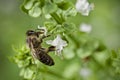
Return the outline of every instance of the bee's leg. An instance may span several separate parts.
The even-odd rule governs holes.
[[[35,74],[38,74],[38,71],[39,67],[37,63],[35,62],[35,58],[36,59],[32,53],[31,53],[33,61],[33,63],[36,67]]]
[[[44,34],[44,32],[36,32],[37,37],[39,37],[40,34]]]
[[[34,64],[36,68],[34,73],[37,74],[38,74],[38,71],[39,67],[37,63],[35,61],[36,58],[33,56],[32,55],[33,63]]]
[[[32,51],[31,54],[33,60],[33,64],[35,64],[35,57]]]
[[[51,46],[47,48],[44,48],[44,50],[47,54],[48,53],[52,51],[56,51],[55,46]]]
[[[35,59],[32,55],[33,62],[35,65]]]
[[[45,36],[44,34],[40,39],[40,43],[42,43],[44,38],[51,36],[49,35]]]
[[[56,50],[55,46],[51,46],[48,48],[48,52],[55,51]]]
[[[56,51],[56,47],[55,46],[51,46],[48,48],[48,52],[55,51]],[[59,55],[61,58],[62,59],[63,59],[63,55],[60,53]],[[55,53],[57,56],[56,52]]]
[[[45,35],[47,36],[43,35],[42,38],[43,39],[50,36],[51,35]]]

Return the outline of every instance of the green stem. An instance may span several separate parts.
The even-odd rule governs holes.
[[[63,21],[59,16],[57,13],[54,12],[50,14],[55,20],[58,24],[62,24],[63,22]]]

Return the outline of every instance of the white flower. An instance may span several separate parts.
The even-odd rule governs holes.
[[[80,30],[80,31],[88,33],[90,33],[92,29],[91,25],[83,23],[82,23],[79,28]]]
[[[87,0],[77,0],[76,5],[77,6],[75,6],[77,11],[81,13],[82,15],[87,16],[88,16],[90,11],[93,10],[94,6],[93,2],[92,4],[89,4]]]
[[[47,35],[47,31],[46,27],[40,27],[38,24],[38,29],[43,30],[44,30],[44,35],[46,36]]]
[[[56,35],[58,36],[53,40],[50,40],[46,41],[46,43],[56,47],[56,51],[59,56],[61,55],[61,51],[63,50],[63,47],[67,46],[67,42],[61,39],[60,35]]]
[[[81,68],[80,73],[80,75],[84,78],[86,78],[91,75],[92,71],[88,68]]]

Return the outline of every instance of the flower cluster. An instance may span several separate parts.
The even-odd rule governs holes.
[[[80,73],[79,71],[80,75],[81,76],[84,78],[86,78],[92,74],[92,71],[88,68],[81,68]]]
[[[56,47],[56,51],[57,55],[59,55],[60,57],[61,53],[62,49],[63,51],[63,47],[67,46],[67,42],[61,39],[60,35],[56,35],[58,36],[53,40],[50,40],[46,41],[46,43]]]
[[[83,23],[82,23],[79,28],[79,30],[83,32],[90,33],[92,29],[91,25]]]
[[[86,1],[88,0],[77,0],[77,1],[75,6],[77,11],[81,13],[82,15],[87,16],[88,16],[90,11],[93,10],[94,6],[93,2],[92,4],[90,4]]]

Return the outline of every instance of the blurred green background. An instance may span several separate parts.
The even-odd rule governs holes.
[[[8,57],[14,54],[14,52],[12,48],[12,45],[16,46],[20,46],[23,44],[25,44],[25,34],[26,30],[35,28],[36,26],[41,24],[41,19],[39,18],[32,18],[21,11],[19,7],[22,2],[22,0],[0,0],[0,80],[20,80],[19,73],[19,71],[16,65],[12,63],[8,60]],[[81,23],[86,23],[91,24],[93,28],[92,29],[91,35],[97,38],[102,40],[105,45],[110,49],[116,49],[120,48],[120,4],[120,0],[89,0],[89,1],[94,3],[95,5],[95,9],[90,14],[90,16],[86,17],[79,15],[73,19],[71,19],[71,21],[73,20],[76,24],[78,27],[80,24]],[[75,0],[71,0],[75,3],[77,1]],[[76,18],[78,19],[75,19]]]

